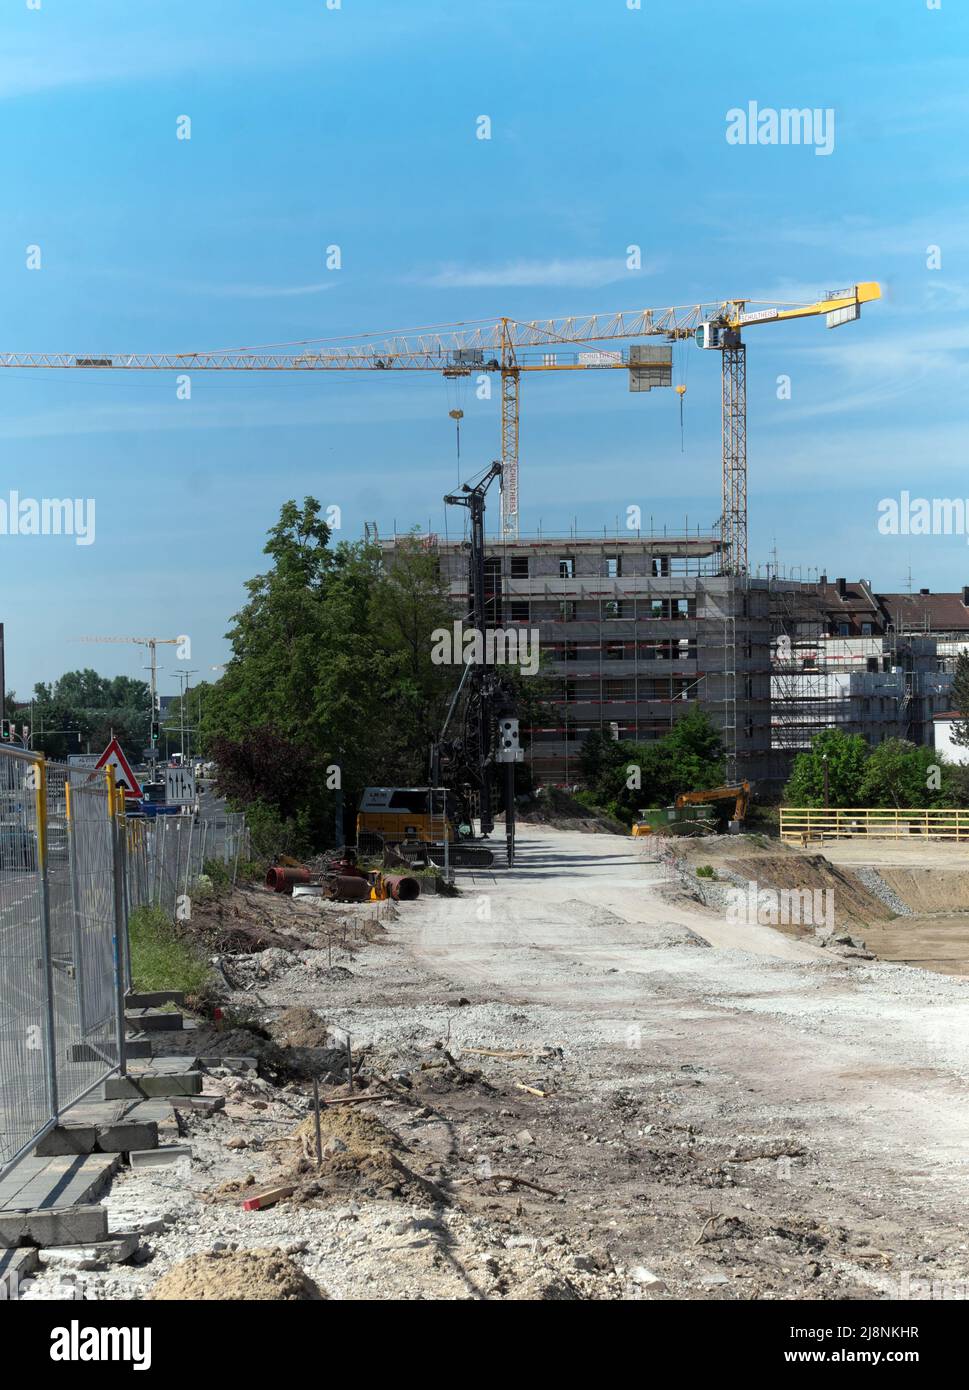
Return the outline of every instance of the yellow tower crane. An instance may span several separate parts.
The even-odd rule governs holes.
[[[354,344],[343,338],[204,352],[120,354],[0,353],[0,368],[193,372],[197,371],[270,372],[355,371],[359,370],[434,371],[452,378],[487,372],[501,375],[502,536],[513,541],[519,536],[519,432],[521,375],[533,372],[621,369],[628,372],[631,391],[671,385],[671,354],[664,358],[661,350],[637,345],[617,350],[582,351],[584,345],[661,336],[670,343],[693,338],[700,347],[722,353],[722,489],[721,566],[724,573],[743,574],[747,571],[746,351],[742,333],[749,327],[823,315],[831,329],[859,318],[863,304],[881,298],[880,285],[869,282],[830,292],[812,303],[780,303],[733,299],[690,305],[524,321],[508,317],[441,325],[397,333],[363,335]]]

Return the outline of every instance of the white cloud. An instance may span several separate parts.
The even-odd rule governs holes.
[[[657,269],[653,264],[645,265],[640,273],[628,270],[623,256],[592,258],[519,259],[494,266],[448,264],[429,274],[412,277],[412,282],[435,288],[481,288],[563,286],[580,287],[595,287],[618,282]]]
[[[256,299],[284,297],[295,297],[319,294],[334,288],[333,282],[290,287],[263,285],[230,284],[222,286],[213,285],[188,287],[194,292],[206,293],[221,297],[234,297]]]

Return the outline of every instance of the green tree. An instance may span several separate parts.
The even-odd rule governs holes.
[[[117,737],[130,760],[138,761],[148,736],[150,721],[150,693],[146,683],[126,676],[104,677],[89,668],[66,673],[53,683],[37,683],[32,704],[19,703],[15,709],[16,723],[31,723],[33,734],[33,747],[57,759],[88,749],[101,752],[113,735]]]
[[[953,725],[952,736],[953,742],[960,746],[969,746],[969,654],[963,651],[958,656],[951,691],[952,707],[963,717]]]
[[[671,804],[680,792],[705,789],[721,784],[724,776],[722,737],[701,708],[692,706],[664,737],[649,743],[612,739],[596,730],[585,741],[580,757],[584,781],[594,801],[622,820],[630,821],[643,806]]]
[[[875,747],[867,760],[859,790],[859,805],[878,807],[928,808],[947,804],[950,792],[947,764],[943,764],[934,749],[915,745],[903,739],[890,739]]]
[[[425,781],[429,746],[442,721],[456,677],[455,669],[438,667],[431,660],[431,631],[451,622],[450,601],[437,572],[435,557],[407,540],[388,558],[374,543],[332,544],[318,501],[307,497],[302,504],[285,503],[264,547],[272,566],[247,583],[248,600],[232,622],[232,656],[222,677],[204,697],[201,744],[220,762],[220,785],[239,806],[256,806],[267,824],[274,815],[300,847],[316,848],[332,841],[337,806],[342,799],[347,830],[364,786]],[[293,787],[283,785],[257,744],[260,739],[291,767]]]
[[[869,755],[868,746],[861,735],[847,735],[839,729],[828,729],[813,736],[810,750],[797,755],[784,794],[784,801],[790,806],[821,807],[825,806],[825,767],[828,781],[828,805],[832,807],[859,806],[862,784]]]

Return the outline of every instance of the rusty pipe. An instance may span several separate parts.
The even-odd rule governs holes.
[[[295,884],[304,884],[310,882],[311,876],[311,871],[307,867],[273,866],[268,869],[266,877],[266,886],[280,893],[291,893]]]
[[[354,901],[369,900],[371,892],[371,885],[368,880],[354,876],[346,875],[336,875],[329,878],[325,885],[327,894],[331,899],[339,901]]]
[[[397,901],[412,900],[420,897],[420,882],[416,877],[405,875],[383,875],[383,882],[390,897]]]

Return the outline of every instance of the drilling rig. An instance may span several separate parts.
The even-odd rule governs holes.
[[[500,765],[504,770],[504,805],[507,864],[511,867],[515,859],[515,764],[524,758],[520,747],[516,697],[512,684],[488,660],[489,647],[486,639],[489,628],[488,597],[485,590],[485,498],[492,481],[502,478],[503,464],[495,460],[475,484],[464,483],[460,492],[444,496],[445,505],[466,507],[470,520],[469,563],[470,621],[476,638],[474,659],[467,661],[440,735],[431,750],[431,785],[441,778],[469,786],[478,801],[482,837],[493,832],[496,771]],[[462,737],[453,742],[446,742],[448,726],[462,692],[464,697]]]

